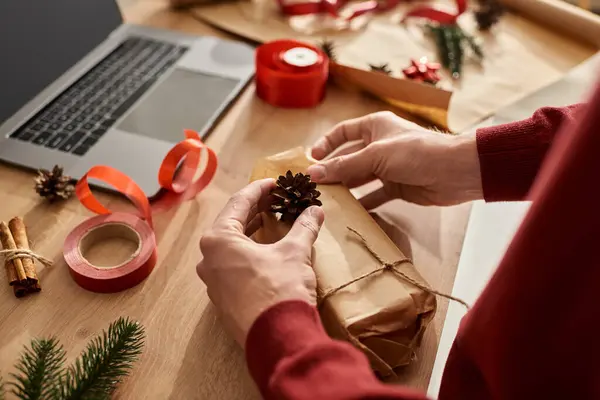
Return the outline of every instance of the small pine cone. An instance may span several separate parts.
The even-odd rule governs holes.
[[[287,171],[286,176],[280,176],[277,181],[277,187],[270,193],[276,198],[271,207],[271,211],[275,213],[281,213],[281,221],[292,222],[307,208],[311,206],[320,206],[323,204],[318,199],[320,193],[316,188],[317,184],[311,181],[309,175],[298,173],[294,176],[291,171]]]
[[[336,62],[337,59],[336,54],[335,45],[333,41],[329,40],[323,40],[319,45],[320,48],[325,54],[331,62]]]
[[[484,4],[481,4],[480,8],[474,13],[475,19],[478,26],[479,30],[484,31],[488,30],[500,21],[500,19],[505,11],[504,6],[496,1],[489,1]]]
[[[41,197],[45,198],[49,201],[52,202],[58,199],[67,199],[74,193],[74,187],[71,183],[71,177],[63,174],[63,168],[55,165],[51,172],[42,168],[38,171],[38,175],[35,179],[35,187],[36,191]]]
[[[387,63],[384,63],[379,65],[369,64],[370,70],[376,72],[383,73],[387,75],[391,75],[392,72]]]

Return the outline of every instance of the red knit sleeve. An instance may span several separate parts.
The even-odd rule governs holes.
[[[536,111],[531,118],[521,121],[497,126],[479,129],[477,133],[477,144],[479,155],[483,192],[486,201],[507,201],[522,200],[526,197],[544,158],[553,141],[556,134],[562,125],[573,121],[576,113],[583,107],[582,103],[562,108],[545,107]]]
[[[488,398],[501,399],[600,399],[600,348],[597,344],[600,325],[600,315],[597,311],[598,297],[600,290],[600,261],[598,253],[598,240],[600,236],[600,218],[598,174],[600,170],[600,136],[597,131],[600,124],[600,84],[585,110],[579,115],[576,123],[562,129],[546,159],[531,192],[532,205],[498,268],[474,306],[463,320],[457,339],[463,357],[468,357],[479,369],[479,380],[491,394]],[[456,375],[444,374],[444,380],[449,379]],[[453,387],[448,394],[458,392]],[[447,373],[452,366],[448,362]]]
[[[326,334],[322,326],[316,309],[303,301],[286,301],[276,305],[262,313],[249,332],[246,345],[247,360],[250,372],[266,400],[312,400],[316,399],[339,400],[424,400],[426,395],[408,388],[383,384],[376,379],[365,356],[347,343],[332,340]]]

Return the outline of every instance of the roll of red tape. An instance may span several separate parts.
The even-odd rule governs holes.
[[[99,215],[85,221],[75,228],[66,238],[63,250],[64,257],[69,267],[71,276],[79,286],[94,292],[105,293],[117,292],[133,287],[148,277],[155,266],[157,259],[155,234],[149,224],[135,215],[124,213],[114,213],[112,214]],[[94,265],[85,258],[86,251],[95,242],[108,237],[119,237],[137,243],[137,249],[126,261],[118,265],[109,267],[102,267]]]
[[[151,203],[142,190],[131,178],[117,169],[107,166],[94,166],[78,181],[75,191],[80,201],[87,209],[100,215],[83,222],[69,234],[64,244],[63,254],[74,280],[85,289],[96,292],[117,292],[135,286],[147,277],[155,266],[157,260],[155,235],[153,231],[152,212],[168,209],[182,202],[193,198],[211,182],[217,170],[217,157],[213,150],[206,146],[195,131],[186,130],[184,139],[173,147],[164,158],[158,173],[158,180],[163,190],[162,195]],[[122,237],[138,243],[137,249],[127,262],[111,268],[94,266],[82,255],[92,242],[107,236]],[[111,213],[94,195],[88,183],[89,179],[95,179],[109,185],[127,197],[136,206],[137,214]],[[204,156],[206,162],[201,162]]]
[[[256,90],[259,97],[271,105],[287,108],[308,108],[316,106],[324,99],[329,70],[329,61],[326,55],[318,48],[294,40],[278,40],[261,45],[256,52]]]

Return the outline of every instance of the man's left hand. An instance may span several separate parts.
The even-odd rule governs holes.
[[[311,264],[311,249],[317,237],[324,220],[323,210],[318,207],[310,207],[300,215],[287,235],[277,243],[266,245],[257,243],[249,238],[260,226],[262,220],[260,212],[267,210],[270,204],[269,194],[275,186],[275,181],[270,178],[251,183],[233,196],[217,218],[213,226],[200,240],[200,248],[204,258],[197,266],[197,273],[207,286],[208,295],[219,311],[225,325],[239,343],[244,346],[247,334],[254,322],[263,311],[279,302],[287,300],[302,300],[312,304],[316,304],[316,280]]]

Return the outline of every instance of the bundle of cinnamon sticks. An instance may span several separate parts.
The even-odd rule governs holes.
[[[16,297],[22,297],[30,293],[35,293],[41,291],[40,282],[36,270],[33,258],[24,254],[17,257],[11,260],[11,252],[9,251],[5,255],[5,265],[8,282],[13,288],[14,293]],[[28,239],[24,222],[20,217],[15,217],[9,221],[8,225],[3,221],[0,222],[0,240],[4,250],[10,250],[14,251],[19,250],[29,250],[29,246]]]

